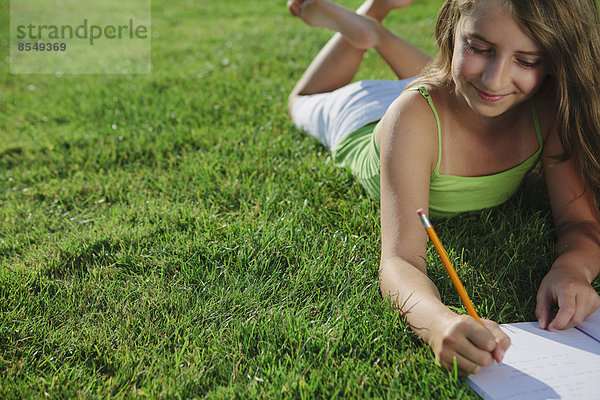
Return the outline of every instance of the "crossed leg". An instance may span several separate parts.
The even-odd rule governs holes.
[[[330,92],[346,85],[352,81],[368,48],[374,48],[388,64],[400,79],[415,77],[430,60],[429,56],[405,40],[395,35],[381,25],[381,22],[391,10],[408,6],[414,0],[367,0],[355,12],[328,0],[290,0],[287,5],[291,14],[300,18],[308,25],[332,30],[337,32],[312,61],[290,94],[287,107],[290,111],[294,103],[300,96],[318,93]]]

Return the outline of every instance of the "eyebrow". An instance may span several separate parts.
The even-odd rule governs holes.
[[[464,35],[467,39],[471,38],[475,39],[480,40],[490,45],[495,46],[495,43],[491,42],[480,35],[476,33],[468,33]],[[545,52],[531,51],[516,51],[516,53],[521,54],[529,55],[534,56],[543,57],[547,56]]]

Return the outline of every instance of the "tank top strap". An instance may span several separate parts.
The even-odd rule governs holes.
[[[432,174],[437,174],[441,163],[442,148],[441,137],[441,127],[439,117],[430,95],[427,90],[423,85],[418,87],[414,87],[406,89],[406,91],[419,91],[426,101],[430,107],[434,115],[436,122],[437,129],[438,149],[438,153],[437,162]]]

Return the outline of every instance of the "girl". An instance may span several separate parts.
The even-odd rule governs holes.
[[[600,306],[600,297],[590,284],[600,271],[600,214],[594,197],[600,190],[600,67],[600,33],[596,0],[447,0],[440,9],[435,32],[440,54],[432,61],[422,52],[384,28],[380,23],[391,10],[409,5],[412,0],[368,0],[355,12],[325,0],[294,0],[287,3],[290,12],[308,24],[337,31],[308,68],[289,96],[289,112],[295,124],[320,140],[332,151],[337,164],[349,167],[369,194],[380,200],[382,245],[380,271],[381,291],[433,351],[437,360],[448,369],[456,363],[461,373],[475,373],[495,360],[501,362],[510,340],[493,321],[484,320],[483,326],[468,316],[457,315],[441,302],[438,291],[426,273],[426,234],[415,211],[421,207],[438,217],[495,206],[507,200],[517,189],[522,178],[541,158],[557,233],[558,256],[538,290],[536,313],[541,329],[566,329],[578,324]],[[351,82],[367,48],[375,48],[401,80]]]

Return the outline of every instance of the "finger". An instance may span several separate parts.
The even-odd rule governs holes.
[[[587,315],[587,310],[588,308],[586,303],[585,305],[581,304],[583,305],[578,305],[573,316],[570,321],[564,329],[569,329],[576,326],[580,325],[583,322]],[[579,298],[578,301],[579,303]]]
[[[509,337],[503,332],[503,337],[498,337],[497,339],[497,343],[498,343],[496,348],[492,354],[497,363],[501,363],[503,360],[506,352],[510,346],[511,342]]]
[[[452,372],[456,366],[459,376],[465,376],[471,374],[475,374],[482,370],[482,366],[476,364],[464,357],[459,354],[455,354],[451,359],[447,360],[440,360],[440,364],[446,369]]]
[[[492,337],[491,342],[492,344],[491,349],[487,348],[482,348],[477,345],[469,338],[465,342],[457,344],[456,349],[457,353],[470,363],[479,366],[490,366],[493,362],[492,352],[493,352],[496,346],[496,345]],[[487,331],[487,335],[491,335]]]
[[[469,373],[477,367],[490,365],[493,363],[491,352],[487,350],[483,350],[478,347],[468,338],[467,327],[464,327],[457,332],[444,336],[442,346],[436,358],[441,364],[450,369],[455,358],[461,371]],[[478,327],[489,337],[491,342],[495,346],[492,335],[484,328],[480,326]],[[473,337],[472,333],[470,336]]]
[[[569,323],[572,319],[575,313],[577,304],[576,303],[576,296],[563,296],[559,296],[558,303],[559,309],[553,320],[552,320],[548,326],[548,330],[559,330],[566,329]]]
[[[548,295],[542,294],[541,290],[537,296],[537,302],[535,314],[539,324],[540,329],[546,329],[551,318],[550,319],[551,312],[551,308],[553,304],[553,299]]]
[[[495,349],[496,345],[493,335],[489,331],[470,316],[460,316],[458,322],[452,326],[450,330],[445,333],[442,339],[440,350],[436,355],[436,359],[445,366],[450,368],[455,356],[462,372],[470,373],[479,366],[484,366],[491,365],[493,361],[491,352]]]
[[[495,329],[499,329],[496,323],[488,320],[482,319],[482,324],[475,323],[470,325],[465,333],[468,339],[476,346],[480,349],[488,352],[492,352],[496,348],[497,344],[495,336],[492,330]]]
[[[589,315],[596,309],[598,304],[599,298],[596,292],[594,291],[594,295],[591,299],[583,295],[576,295],[576,308],[574,313],[571,319],[563,329],[569,329],[576,326],[580,325],[585,319]]]
[[[510,339],[503,330],[499,327],[497,323],[489,320],[483,320],[485,326],[491,333],[494,337],[496,344],[496,346],[492,353],[493,358],[499,363],[501,363],[503,359],[505,354],[509,347],[511,343]]]

